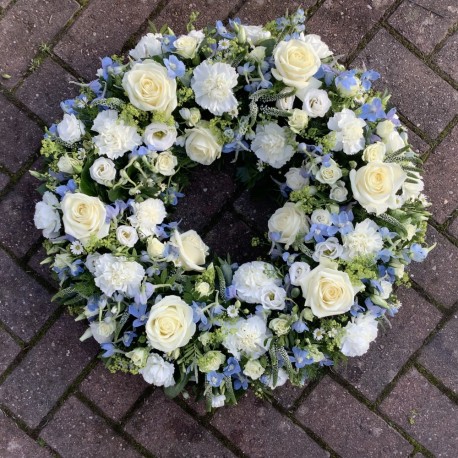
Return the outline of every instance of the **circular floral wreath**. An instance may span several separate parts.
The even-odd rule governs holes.
[[[375,91],[371,84],[380,76],[373,70],[345,70],[319,36],[304,33],[304,11],[300,10],[262,26],[243,25],[237,20],[195,31],[193,15],[186,35],[177,36],[166,26],[158,33],[148,33],[129,54],[129,61],[117,56],[104,58],[96,80],[81,86],[80,96],[62,103],[63,119],[49,128],[44,136],[41,152],[48,164],[42,173],[31,172],[42,181],[43,200],[36,205],[35,225],[43,231],[48,262],[59,278],[60,290],[56,295],[79,319],[88,319],[88,328],[80,340],[92,337],[101,345],[101,357],[109,370],[141,374],[147,382],[162,387],[174,397],[193,381],[210,409],[233,403],[250,385],[259,396],[287,382],[300,386],[320,368],[347,358],[364,354],[376,337],[379,323],[394,315],[400,306],[392,286],[407,282],[405,265],[425,258],[430,248],[424,246],[428,214],[420,171],[421,161],[411,147],[394,109],[387,111],[388,96]],[[188,169],[198,164],[209,166],[223,154],[230,154],[241,163],[238,175],[248,187],[265,178],[279,188],[278,196],[285,203],[268,219],[269,262],[258,260],[239,265],[217,258],[209,262],[209,249],[194,230],[182,232],[171,211],[181,197]]]

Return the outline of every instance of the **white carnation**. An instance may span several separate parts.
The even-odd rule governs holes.
[[[161,386],[168,387],[175,384],[174,376],[173,378],[175,368],[173,364],[165,361],[160,355],[153,353],[148,357],[145,367],[139,370],[139,372],[147,383],[152,384],[156,386]]]
[[[355,154],[363,149],[365,145],[364,130],[366,123],[363,119],[357,118],[354,112],[348,109],[343,109],[341,112],[337,113],[329,119],[327,126],[333,131],[335,131],[336,141],[333,151],[339,151],[343,150],[345,154],[351,155]]]
[[[64,141],[69,143],[73,143],[80,140],[85,133],[85,129],[84,125],[82,121],[78,120],[74,114],[64,114],[63,119],[57,126],[57,132],[60,138]]]
[[[163,37],[161,34],[149,33],[143,36],[135,47],[135,48],[129,51],[130,56],[137,60],[162,54],[162,48],[161,41],[158,39]]]
[[[57,198],[53,193],[46,191],[43,196],[43,200],[35,205],[34,223],[37,229],[41,229],[43,232],[43,236],[48,239],[52,239],[58,237],[61,226],[61,219],[58,210],[59,202]]]
[[[345,334],[341,341],[341,350],[344,355],[351,357],[360,356],[364,354],[368,351],[370,343],[376,339],[378,331],[376,318],[370,313],[365,314],[361,314],[346,325],[344,329],[345,330]]]
[[[166,216],[166,210],[164,204],[160,199],[149,198],[140,203],[136,202],[132,204],[134,212],[134,214],[128,218],[132,226],[138,229],[142,236],[150,236],[155,235],[156,226],[162,223]]]
[[[378,231],[379,227],[375,222],[369,219],[365,219],[364,221],[356,224],[354,231],[348,233],[344,235],[342,235],[345,259],[353,259],[357,257],[362,257],[374,255],[383,248],[383,241],[382,237]]]

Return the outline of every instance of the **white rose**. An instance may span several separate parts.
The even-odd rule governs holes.
[[[315,177],[318,181],[324,184],[332,185],[338,181],[342,176],[342,171],[338,165],[332,158],[329,162],[329,166],[322,165],[316,174]]]
[[[57,209],[59,202],[57,198],[53,193],[46,191],[43,196],[43,200],[35,205],[34,223],[36,228],[43,231],[43,236],[48,239],[58,238],[61,227],[61,221],[59,213]]]
[[[201,119],[201,114],[199,109],[194,107],[189,109],[188,108],[184,108],[180,109],[179,113],[180,115],[186,123],[187,127],[193,127],[197,125]]]
[[[202,123],[202,124],[186,131],[185,149],[188,156],[194,161],[203,165],[211,165],[215,160],[220,158],[222,150],[222,147],[210,129],[206,127],[207,123]]]
[[[149,354],[149,349],[146,347],[138,347],[133,350],[129,352],[126,353],[126,357],[128,357],[136,367],[144,367],[148,358]]]
[[[168,353],[186,345],[194,334],[196,330],[196,326],[193,320],[193,311],[191,307],[178,296],[171,295],[165,297],[155,304],[151,308],[148,320],[145,326],[147,337],[150,344],[155,349]]]
[[[166,151],[161,153],[156,157],[155,162],[155,167],[157,170],[157,172],[164,176],[171,176],[176,173],[175,168],[178,163],[177,157],[169,151]]]
[[[130,103],[140,110],[149,111],[157,111],[170,115],[177,105],[176,84],[176,80],[168,77],[167,70],[164,66],[152,60],[147,59],[140,63],[136,63],[132,66],[131,70],[125,73],[122,81],[122,85],[128,95]]]
[[[295,190],[299,190],[308,185],[309,183],[309,179],[303,176],[302,173],[303,169],[299,168],[290,168],[288,172],[285,175],[287,185],[290,189]]]
[[[332,187],[330,193],[330,197],[331,199],[336,201],[337,202],[343,202],[347,199],[348,193],[348,191],[345,186],[345,182],[341,181],[337,181]]]
[[[178,258],[174,260],[174,264],[182,268],[186,271],[203,271],[205,267],[202,267],[205,263],[209,250],[208,245],[207,247],[195,230],[189,230],[189,231],[182,233],[175,231],[170,239],[171,245],[178,248],[179,254]]]
[[[306,86],[307,82],[319,69],[321,62],[312,45],[296,39],[292,39],[288,41],[281,41],[274,50],[273,55],[275,62],[275,68],[272,69],[272,74],[277,80],[282,81],[286,85],[301,88]]]
[[[258,26],[240,25],[239,27],[244,30],[248,43],[254,46],[271,37],[271,32],[264,30],[262,26]]]
[[[293,93],[293,95],[286,97],[281,98],[276,101],[276,107],[281,110],[287,111],[292,109],[294,104],[295,99],[295,95]],[[290,87],[286,87],[281,90],[279,94],[287,94],[293,92],[294,92],[295,88]]]
[[[396,203],[396,194],[406,179],[406,174],[398,163],[388,163],[371,162],[357,170],[350,170],[350,181],[354,197],[359,203],[364,208],[369,212],[378,215],[382,214],[389,208],[395,207]]]
[[[274,214],[270,218],[268,222],[269,233],[278,233],[280,237],[277,241],[285,244],[285,248],[288,249],[295,241],[298,235],[304,234],[308,232],[309,226],[307,222],[305,213],[295,204],[291,202],[287,202],[284,206],[276,210]]]
[[[362,157],[366,162],[383,162],[386,152],[386,147],[384,143],[380,142],[375,142],[364,149]]]
[[[309,119],[307,114],[305,111],[298,109],[294,109],[292,110],[292,114],[288,119],[288,124],[293,132],[298,133],[299,133],[307,127]]]
[[[321,89],[313,88],[305,92],[303,100],[303,105],[302,109],[307,113],[309,117],[313,118],[320,117],[324,117],[331,107],[332,104],[326,91]]]
[[[104,205],[100,199],[96,197],[92,197],[81,193],[73,193],[67,192],[61,203],[61,207],[63,214],[63,220],[65,232],[79,240],[84,246],[93,235],[97,240],[108,236],[110,224],[106,222],[106,210]]]
[[[138,240],[138,236],[137,232],[134,228],[130,226],[122,225],[117,228],[116,233],[117,239],[120,244],[129,247],[133,247]]]
[[[105,186],[110,185],[116,177],[116,167],[114,163],[111,159],[101,157],[96,159],[90,168],[90,175],[92,179],[96,182]]]
[[[345,327],[345,334],[341,341],[341,350],[344,355],[351,357],[361,356],[368,351],[370,343],[376,339],[378,331],[378,327],[376,319],[370,312],[366,314],[361,314],[357,317],[352,319]]]
[[[78,142],[85,133],[85,128],[83,122],[77,119],[75,115],[66,113],[63,117],[63,120],[57,124],[57,132],[60,138],[64,141],[70,143]]]
[[[290,330],[290,325],[287,319],[283,318],[276,318],[272,320],[271,320],[269,324],[269,328],[273,330],[276,335],[278,336],[287,335]]]
[[[322,41],[320,36],[315,34],[309,34],[305,35],[302,31],[299,39],[305,42],[310,44],[320,59],[325,59],[333,54],[327,45],[327,44]]]
[[[165,244],[155,237],[149,237],[147,241],[147,252],[150,257],[152,260],[156,260],[162,258],[164,252],[165,246]]]
[[[339,240],[335,237],[328,237],[325,241],[317,243],[315,247],[315,250],[313,254],[313,258],[317,263],[322,258],[336,259],[342,256],[343,250],[343,246],[339,244]]]
[[[278,286],[274,285],[265,285],[261,290],[260,296],[260,300],[262,307],[266,310],[284,310],[286,303],[286,291],[282,288]]]
[[[162,46],[161,41],[157,38],[161,38],[163,36],[160,34],[149,33],[143,36],[135,47],[135,48],[129,51],[129,55],[137,60],[155,56],[162,54]]]
[[[175,368],[173,364],[165,361],[162,357],[157,354],[153,353],[148,357],[145,367],[139,370],[139,372],[147,383],[152,384],[156,386],[162,386],[166,387],[173,386],[175,383],[174,376],[173,378]]]
[[[112,319],[110,316],[101,321],[94,321],[90,323],[90,329],[92,333],[93,338],[100,344],[112,342],[116,328],[116,320]]]
[[[151,147],[156,151],[164,151],[173,146],[176,140],[177,136],[177,132],[175,127],[162,122],[153,122],[146,127],[143,136],[143,140],[145,144]]]
[[[390,120],[386,120],[379,123],[378,124],[376,130],[377,135],[378,135],[383,139],[387,137],[394,131],[395,127],[395,125]]]
[[[310,267],[308,263],[302,262],[295,262],[290,266],[289,271],[290,281],[293,286],[300,286],[302,282],[309,273],[310,271]]]
[[[246,376],[250,377],[252,380],[256,380],[260,378],[265,371],[264,367],[260,364],[258,360],[253,360],[251,359],[246,362],[243,372]]]
[[[332,221],[331,220],[331,215],[329,211],[325,209],[318,209],[314,210],[311,216],[311,222],[314,224],[318,224],[331,225]]]
[[[136,202],[132,204],[134,215],[128,218],[132,226],[139,230],[140,234],[147,237],[155,234],[156,226],[162,223],[166,216],[166,209],[161,199],[149,198],[140,203]]]
[[[181,56],[188,59],[192,59],[194,57],[199,46],[205,37],[204,33],[201,31],[191,30],[188,35],[181,35],[174,43],[176,50],[175,52]]]
[[[338,265],[326,259],[322,259],[319,265],[309,273],[301,283],[302,292],[305,299],[305,306],[310,307],[314,315],[319,318],[336,315],[348,312],[351,308],[354,302],[354,289],[347,273],[338,270]]]

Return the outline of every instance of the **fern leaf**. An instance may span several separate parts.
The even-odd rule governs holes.
[[[217,273],[219,286],[219,291],[222,299],[225,300],[226,300],[226,283],[224,275],[220,267],[216,265],[215,269]]]
[[[269,355],[271,360],[272,368],[272,385],[275,387],[277,383],[278,379],[278,374],[279,368],[278,366],[277,345],[275,341],[274,340],[271,344],[269,351]]]

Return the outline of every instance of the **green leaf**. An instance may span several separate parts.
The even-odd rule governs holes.
[[[119,187],[113,188],[111,188],[108,192],[108,197],[111,202],[115,202],[117,200],[124,200],[125,192],[124,193],[124,188],[117,186]]]
[[[174,385],[169,387],[164,388],[164,392],[166,396],[172,399],[179,395],[186,385],[189,380],[191,376],[191,372],[187,374],[182,374],[179,381]]]
[[[81,177],[80,188],[81,192],[87,195],[92,196],[98,196],[97,188],[95,184],[90,175],[90,168],[94,161],[92,160],[87,160],[82,170]]]
[[[270,39],[266,39],[256,45],[259,46],[264,46],[266,49],[266,56],[268,56],[272,55],[273,51],[274,48],[276,44],[276,40],[272,38]]]

